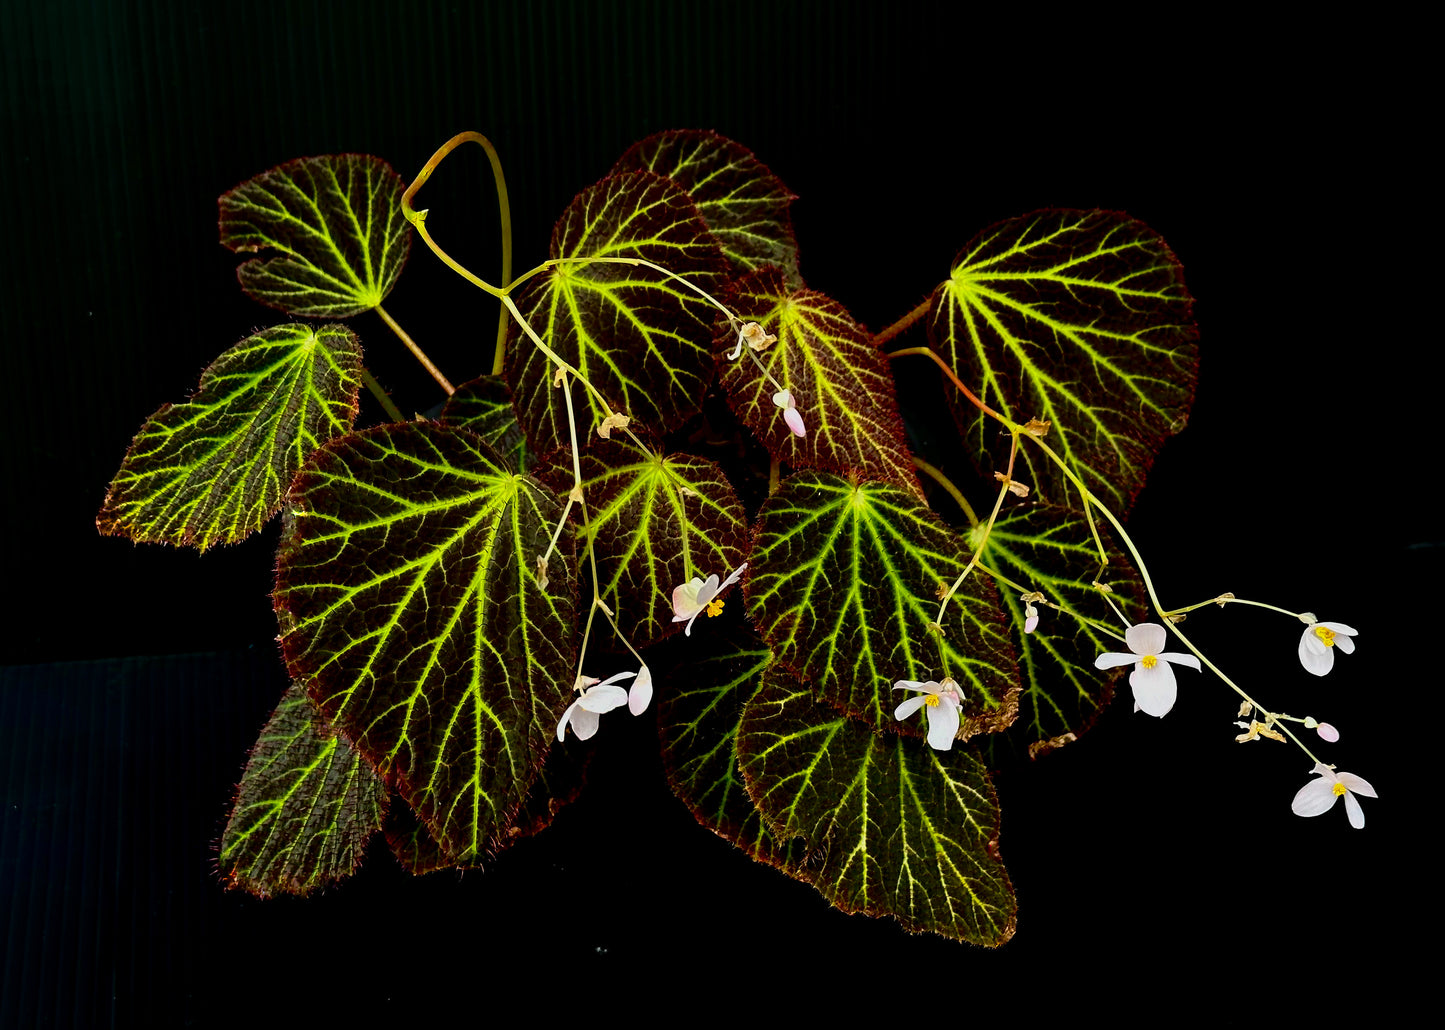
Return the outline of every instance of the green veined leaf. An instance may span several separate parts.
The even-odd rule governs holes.
[[[1016,901],[998,850],[1000,811],[986,767],[964,746],[939,752],[912,738],[878,736],[859,723],[813,702],[807,691],[770,671],[745,712],[737,743],[749,791],[778,836],[799,836],[820,860],[812,875],[815,888],[843,912],[893,916],[909,930],[934,932],[988,946],[1001,945],[1015,933]]]
[[[673,180],[690,194],[736,276],[764,265],[778,265],[790,286],[803,285],[798,269],[798,247],[788,210],[795,197],[780,180],[745,147],[712,131],[671,130],[658,133],[631,146],[611,171],[649,170]]]
[[[439,419],[445,424],[472,430],[507,460],[514,471],[528,471],[533,463],[533,457],[527,449],[525,438],[512,406],[510,390],[501,376],[483,376],[460,385],[448,399]]]
[[[681,628],[672,621],[671,592],[694,577],[722,576],[739,566],[745,558],[749,528],[744,510],[725,475],[714,462],[681,453],[662,457],[616,439],[609,441],[596,440],[581,462],[590,523],[580,530],[583,541],[594,541],[602,596],[637,647],[646,646]],[[566,494],[572,483],[571,466],[550,479]]]
[[[220,198],[220,243],[236,252],[253,252],[270,247],[281,256],[247,261],[237,270],[242,289],[255,300],[298,317],[343,319],[378,306],[391,290],[400,274],[409,250],[410,230],[399,205],[406,185],[384,160],[366,155],[346,154],[305,158],[280,165],[237,186]]]
[[[419,876],[459,866],[458,860],[449,854],[432,836],[426,825],[402,800],[398,799],[389,808],[384,830],[388,846],[400,865],[412,875]]]
[[[348,735],[422,818],[446,852],[469,864],[505,833],[530,787],[570,697],[575,594],[569,549],[554,557],[548,590],[539,589],[535,570],[561,511],[541,484],[503,469],[500,458],[471,432],[419,422],[374,428],[327,445],[298,475],[289,498],[295,524],[279,552],[275,603],[294,623],[283,623],[282,645],[294,676],[306,680],[324,715]]]
[[[1111,598],[1133,624],[1145,619],[1146,607],[1142,582],[1106,534],[1103,539],[1111,559],[1106,569],[1100,569],[1099,555],[1083,515],[1046,505],[1028,504],[1006,509],[992,529],[982,560],[992,569],[1028,590],[1042,592],[1048,601],[1122,633],[1120,622],[1093,584],[1096,579],[1112,588]],[[1063,745],[1087,730],[1112,697],[1115,685],[1126,669],[1100,673],[1093,664],[1097,654],[1124,649],[1120,641],[1064,613],[1036,604],[1041,618],[1034,633],[1023,634],[1024,606],[1016,591],[1005,590],[1003,599],[1018,650],[1025,688],[1020,700],[1020,717],[1009,730],[1023,738],[1033,756]]]
[[[162,406],[140,429],[111,485],[96,523],[103,534],[128,536],[137,541],[192,545],[204,549],[216,543],[233,543],[256,531],[277,511],[293,474],[322,443],[349,432],[356,415],[361,363],[360,341],[342,325],[315,328],[294,324],[273,327],[249,337],[222,353],[204,372],[196,393],[186,403]]]
[[[668,687],[659,692],[659,730],[662,741],[664,767],[670,785],[699,823],[746,851],[753,859],[777,867],[808,883],[807,852],[795,838],[778,839],[770,830],[747,793],[737,759],[736,740],[745,705],[761,687],[763,673],[773,659],[770,651],[749,627],[730,627],[728,631],[700,634],[676,651],[680,663],[654,666],[654,675]]]
[[[815,467],[841,473],[851,471],[904,486],[922,502],[922,493],[905,439],[890,368],[872,339],[839,303],[815,291],[786,287],[779,269],[765,268],[727,289],[728,303],[739,316],[757,322],[778,340],[757,355],[773,377],[792,394],[805,423],[806,437],[797,437],[787,428],[782,411],[773,401],[775,387],[746,354],[726,366],[721,382],[734,413],[764,441],[774,457],[798,467]],[[724,343],[730,350],[736,343],[730,336]]]
[[[899,487],[806,471],[787,479],[760,510],[745,588],[749,612],[781,662],[813,685],[818,696],[880,731],[926,735],[922,717],[898,723],[893,711],[907,695],[891,690],[897,680],[941,680],[940,654],[946,656],[946,670],[963,688],[960,737],[1001,730],[1014,720],[1020,686],[1016,661],[991,580],[979,572],[966,579],[944,614],[942,638],[929,628],[938,616],[939,590],[951,584],[967,563],[966,543]]]
[[[1164,438],[1183,429],[1193,395],[1197,363],[1196,331],[1181,266],[1162,238],[1142,223],[1116,212],[1048,210],[998,223],[977,236],[957,256],[950,277],[935,291],[927,322],[931,343],[981,399],[1017,423],[1036,417],[1053,423],[1046,441],[1075,469],[1089,489],[1121,516],[1127,510]],[[952,393],[971,451],[987,472],[1006,469],[1008,441],[995,423]],[[1036,448],[1024,448],[1014,478],[1030,483],[1043,500],[1081,510],[1077,491]]]
[[[383,782],[357,753],[327,725],[306,696],[304,684],[293,682],[261,733],[248,762],[220,847],[219,864],[226,885],[266,897],[276,893],[302,894],[350,875],[361,862],[367,842],[381,827],[389,798]]]
[[[684,285],[650,268],[585,261],[589,258],[636,258],[652,261],[711,293],[717,288],[725,262],[689,196],[673,182],[644,171],[610,176],[577,196],[554,228],[549,257],[579,259],[547,270],[519,288],[518,305],[530,325],[553,350],[579,370],[616,407],[658,434],[675,428],[698,410],[711,373],[712,320],[716,309]],[[535,453],[544,454],[571,442],[563,391],[553,385],[554,367],[513,322],[507,346],[506,373],[525,432]],[[589,433],[604,416],[593,397],[574,386],[579,438]]]

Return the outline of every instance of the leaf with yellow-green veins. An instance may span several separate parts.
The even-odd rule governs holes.
[[[1104,503],[1122,516],[1131,503],[1164,439],[1184,428],[1194,392],[1197,364],[1196,332],[1180,263],[1159,234],[1123,213],[1050,209],[998,223],[981,233],[959,253],[949,278],[936,289],[926,323],[931,344],[981,400],[1017,424],[1036,418],[1052,423],[1045,440]],[[986,473],[1007,469],[1009,438],[996,423],[951,391],[969,449]],[[1038,448],[1024,448],[1014,474],[1048,502],[1082,510],[1079,492]]]
[[[818,697],[880,732],[926,736],[923,717],[897,722],[893,710],[909,695],[892,690],[897,680],[940,681],[948,674],[961,686],[960,738],[1002,730],[1015,719],[1020,688],[1017,662],[992,581],[976,570],[967,577],[943,614],[941,635],[930,627],[938,619],[940,592],[953,583],[968,561],[967,544],[909,493],[895,486],[809,471],[789,477],[760,509],[745,587],[749,613],[782,664],[811,684]]]
[[[527,472],[534,462],[512,405],[510,391],[503,377],[488,375],[461,384],[448,399],[439,419],[445,424],[472,430],[510,462],[512,469]]]
[[[839,303],[819,292],[787,286],[778,268],[765,268],[728,287],[725,302],[742,318],[759,323],[777,341],[754,353],[778,384],[789,390],[805,424],[806,436],[795,436],[786,424],[783,410],[773,401],[777,388],[747,353],[725,366],[721,382],[734,413],[763,441],[775,458],[795,466],[856,473],[898,484],[923,499],[901,421],[891,371],[875,342]],[[731,335],[722,342],[731,350],[737,342]]]
[[[710,294],[718,287],[725,264],[694,203],[680,186],[653,173],[640,171],[610,176],[576,196],[554,228],[549,257],[566,260],[520,285],[516,302],[531,328],[559,355],[581,373],[614,407],[658,434],[675,428],[698,411],[712,372],[713,306],[688,286],[652,268],[596,259],[642,259],[660,265]],[[509,333],[505,368],[520,419],[534,453],[545,454],[571,442],[563,389],[554,385],[555,367],[513,321]],[[576,383],[573,389],[579,439],[593,431],[606,414],[594,396]]]
[[[504,835],[531,787],[571,695],[575,593],[570,546],[553,556],[547,590],[540,588],[536,571],[561,510],[541,484],[507,470],[499,456],[470,431],[419,422],[377,427],[331,443],[298,473],[288,500],[295,528],[284,536],[278,556],[275,602],[283,618],[282,647],[293,675],[306,681],[324,716],[348,736],[424,821],[444,851],[471,865]]]
[[[712,131],[670,130],[655,134],[633,145],[614,166],[613,173],[645,169],[673,180],[691,195],[736,276],[764,265],[778,265],[790,285],[803,285],[798,269],[798,247],[788,208],[796,196],[745,147]]]
[[[711,632],[673,652],[678,661],[653,665],[659,700],[658,718],[664,767],[669,784],[701,824],[747,852],[753,859],[783,869],[805,882],[810,878],[806,865],[807,851],[796,838],[776,838],[748,795],[738,763],[736,740],[745,706],[761,687],[763,674],[772,661],[771,652],[750,627],[734,625],[722,632]]]
[[[219,850],[219,869],[227,885],[264,897],[279,893],[302,894],[350,875],[360,862],[369,839],[382,827],[389,796],[382,781],[353,748],[326,724],[308,698],[303,683],[293,682],[261,733],[248,762]]]
[[[683,628],[673,621],[672,595],[675,588],[695,577],[724,576],[744,562],[749,532],[746,513],[722,470],[712,461],[684,454],[667,455],[641,450],[627,440],[595,441],[581,463],[589,520],[579,531],[579,553],[587,540],[594,544],[602,600],[609,606],[635,646],[644,647]],[[570,466],[560,484],[564,497],[573,482]]]
[[[368,155],[346,154],[305,158],[282,164],[245,182],[220,197],[220,242],[234,252],[278,251],[278,256],[247,261],[237,269],[242,289],[255,300],[296,316],[311,318],[346,318],[378,306],[391,290],[401,272],[408,253],[411,232],[399,205],[406,184],[385,161]]]
[[[96,523],[103,534],[127,536],[137,541],[191,545],[204,549],[216,543],[234,543],[260,528],[278,509],[292,476],[321,444],[349,432],[356,415],[362,352],[356,336],[340,324],[314,328],[294,323],[264,330],[227,349],[204,371],[198,389],[186,403],[162,406],[140,429],[110,487]]]
[[[1119,638],[1102,631],[1123,632],[1119,620],[1094,584],[1096,580],[1111,588],[1109,596],[1133,624],[1145,620],[1147,610],[1142,582],[1100,525],[1109,559],[1108,567],[1101,568],[1099,554],[1084,515],[1047,505],[1029,503],[1005,509],[991,531],[983,556],[983,564],[1029,592],[1042,592],[1047,602],[1064,607],[1063,613],[1035,601],[1040,618],[1034,633],[1021,632],[1027,618],[1019,590],[1001,588],[1025,684],[1019,703],[1019,718],[1008,731],[1036,756],[1067,743],[1089,728],[1111,698],[1124,669],[1102,672],[1093,668],[1097,654],[1123,649]],[[1086,624],[1069,612],[1093,620]]]
[[[812,700],[806,688],[771,670],[746,708],[738,737],[738,749],[749,792],[777,836],[800,837],[814,859],[810,880],[829,902],[845,912],[894,917],[910,931],[928,931],[986,946],[1000,946],[1014,934],[1017,905],[999,851],[1000,807],[986,767],[964,745],[940,752],[913,738],[872,734],[866,726]]]

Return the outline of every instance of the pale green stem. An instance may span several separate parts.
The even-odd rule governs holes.
[[[977,527],[978,519],[974,511],[961,492],[946,476],[941,470],[913,455],[912,460],[916,468],[933,478],[952,498],[964,513],[969,522],[971,527]]]
[[[445,391],[449,396],[455,393],[455,388],[421,349],[379,303],[373,308],[435,380]]]
[[[1262,602],[1223,595],[1192,605],[1163,613],[1167,616],[1174,616],[1183,614],[1213,605],[1240,604],[1259,607],[1285,614],[1303,623],[1307,624],[1303,613],[1296,613],[1281,607]]]
[[[405,422],[405,417],[381,385],[364,366],[361,371],[363,383],[381,405],[388,416],[395,422]]]
[[[987,545],[988,540],[999,513],[1004,499],[1009,493],[1009,486],[1018,449],[1018,434],[1016,430],[1012,435],[1011,449],[1007,470],[994,506],[979,541],[969,562],[942,598],[935,624],[941,628],[943,623],[943,616],[949,601],[958,590],[969,573],[977,564]]]

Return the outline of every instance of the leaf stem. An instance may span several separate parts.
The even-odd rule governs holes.
[[[361,373],[363,383],[381,405],[393,422],[402,422],[406,421],[405,417],[381,385],[366,368],[362,366]]]
[[[912,460],[915,467],[928,475],[943,487],[961,509],[967,518],[971,527],[976,527],[979,521],[973,509],[956,486],[951,482],[941,470],[913,455]]]
[[[875,343],[880,347],[889,340],[898,335],[920,320],[927,314],[932,302],[931,295],[919,305],[911,310],[896,322],[882,330],[874,336]]]
[[[983,533],[968,563],[941,599],[939,611],[935,623],[941,631],[943,616],[949,601],[958,590],[969,573],[977,564],[987,545],[988,539],[1005,497],[1008,493],[1016,456],[1018,451],[1018,438],[1019,432],[1016,428],[1012,434],[1011,448],[1008,466],[992,511],[983,529]]]
[[[981,411],[996,419],[1012,431],[1017,431],[1019,427],[985,403],[963,384],[954,371],[940,356],[929,347],[913,347],[885,353],[886,357],[891,360],[901,357],[915,355],[928,357],[935,362],[960,392]]]
[[[377,304],[374,309],[435,380],[449,396],[455,393],[455,388],[414,341],[385,310],[382,305]]]

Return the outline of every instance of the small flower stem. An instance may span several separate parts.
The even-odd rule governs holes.
[[[935,622],[941,628],[944,613],[949,601],[958,590],[969,573],[977,564],[987,545],[989,536],[996,521],[1004,499],[1008,494],[1008,480],[1011,479],[1018,448],[1018,430],[1012,433],[1012,440],[1008,468],[992,511],[984,527],[982,535],[968,563],[942,598]]]
[[[902,333],[924,317],[931,307],[932,296],[910,311],[897,321],[874,335],[874,343],[880,347],[889,340]]]
[[[971,527],[976,527],[979,521],[974,511],[960,491],[945,475],[941,470],[915,456],[911,459],[915,467],[928,475],[938,483],[952,498],[961,509],[968,520]]]
[[[1096,630],[1121,641],[1126,638],[1107,624],[1073,611],[1067,607],[1047,600],[1035,602],[1069,617]],[[999,583],[1021,594],[1031,592],[1028,588],[1016,583],[980,561],[976,566],[982,571],[992,577]]]
[[[394,422],[402,422],[406,421],[405,417],[380,384],[366,368],[362,366],[361,373],[363,383],[381,405],[388,416]]]
[[[780,484],[780,460],[774,457],[770,462],[768,495],[771,496],[776,493]]]
[[[1259,607],[1285,614],[1304,623],[1303,613],[1296,613],[1277,606],[1262,602],[1229,596],[1220,596],[1185,607],[1162,613],[1167,617],[1183,614],[1213,605],[1241,604]]]
[[[400,339],[433,378],[445,391],[449,396],[455,393],[455,388],[421,349],[412,339],[386,311],[379,303],[374,309],[382,319]]]

